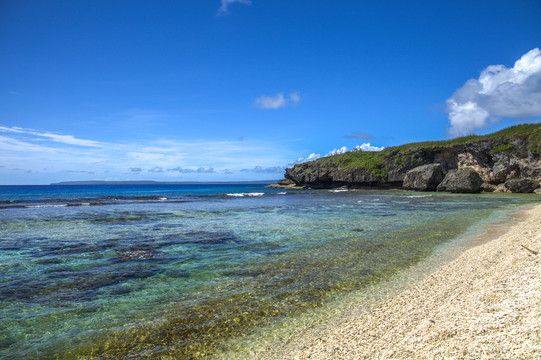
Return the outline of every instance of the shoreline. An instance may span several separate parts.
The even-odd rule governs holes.
[[[541,205],[535,205],[518,213],[507,229],[502,225],[499,231],[488,228],[486,233],[450,261],[382,302],[363,307],[360,302],[352,305],[362,308],[305,331],[301,336],[291,339],[278,350],[258,354],[260,359],[402,359],[429,358],[462,359],[466,358],[485,359],[541,359],[541,254],[534,254],[527,249],[541,251]]]
[[[337,299],[324,308],[282,325],[281,330],[246,338],[239,344],[211,358],[220,359],[252,359],[267,360],[290,359],[518,359],[541,359],[541,254],[534,254],[522,247],[541,252],[541,233],[538,228],[541,221],[541,205],[532,204],[520,207],[507,213],[505,217],[486,222],[452,242],[443,246],[422,262],[398,274],[387,281]]]

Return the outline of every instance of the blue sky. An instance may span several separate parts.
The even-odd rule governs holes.
[[[2,0],[0,4],[0,184],[40,184],[72,180],[123,180],[202,181],[280,179],[285,168],[301,158],[324,156],[333,150],[361,146],[367,150],[425,140],[436,140],[473,133],[482,134],[521,122],[538,122],[541,117],[541,4],[538,0],[497,1],[379,1],[193,0],[171,1],[106,0],[80,1]]]

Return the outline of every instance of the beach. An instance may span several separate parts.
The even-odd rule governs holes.
[[[438,275],[442,266],[507,231],[510,224],[528,216],[519,214],[539,201],[537,197],[506,194],[461,195],[396,191],[288,191],[267,189],[262,185],[150,185],[5,187],[0,195],[0,283],[1,317],[0,326],[0,358],[13,359],[46,358],[106,358],[243,359],[360,358],[419,357],[421,344],[416,339],[426,337],[423,349],[430,350],[431,338],[455,330],[444,326],[449,317],[444,311],[454,305],[449,300],[468,292],[469,288],[454,292],[466,281],[481,281],[474,268]],[[536,239],[484,251],[493,263],[514,255],[525,264],[511,258],[524,272],[537,257],[519,245],[540,250]],[[472,328],[459,313],[455,318],[467,329]],[[518,287],[517,296],[537,296]],[[490,296],[503,296],[498,283]],[[422,282],[429,278],[434,282],[424,290]],[[430,303],[442,309],[438,312],[425,305]],[[423,334],[441,327],[441,332]],[[489,267],[486,271],[504,274]],[[530,343],[523,345],[532,352]]]
[[[518,213],[506,231],[496,230],[485,235],[493,239],[480,239],[479,244],[466,250],[456,258],[426,277],[380,303],[367,307],[360,306],[358,312],[352,307],[348,312],[328,322],[305,330],[302,336],[289,340],[279,351],[261,357],[268,359],[494,359],[541,359],[541,254],[537,253],[541,250],[541,204]]]

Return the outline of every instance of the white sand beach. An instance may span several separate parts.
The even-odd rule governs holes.
[[[329,323],[304,331],[303,335],[289,340],[278,350],[260,356],[266,359],[481,359],[541,359],[541,204],[519,214],[506,231],[488,232],[492,238],[466,250],[459,256],[428,276],[382,302],[359,311],[354,311]]]

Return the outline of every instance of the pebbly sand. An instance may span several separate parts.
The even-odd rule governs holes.
[[[303,330],[302,335],[291,338],[284,342],[280,348],[260,353],[253,357],[260,359],[528,359],[541,359],[541,204],[522,212],[507,231],[488,232],[491,239],[469,249],[428,276],[383,301],[368,307],[360,307],[319,326]],[[521,246],[540,252],[535,254]]]

